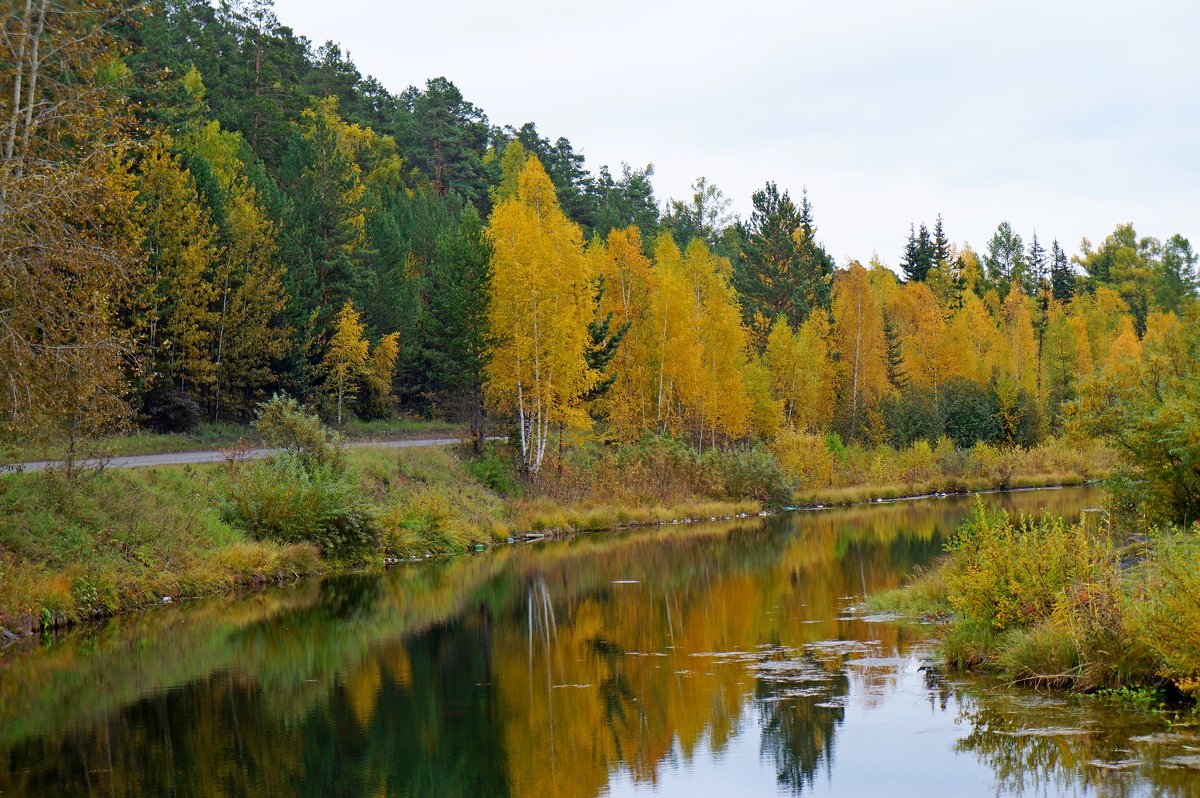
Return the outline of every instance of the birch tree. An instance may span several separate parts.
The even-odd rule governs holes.
[[[589,341],[588,326],[595,313],[593,278],[579,227],[568,220],[558,205],[552,182],[539,161],[530,156],[520,175],[516,193],[505,198],[494,208],[486,234],[492,246],[492,271],[487,318],[493,353],[487,368],[486,394],[489,405],[497,411],[516,416],[523,469],[532,476],[539,473],[552,431],[585,429],[591,421],[580,400],[598,378],[584,356]]]
[[[358,396],[358,383],[366,369],[370,347],[364,336],[365,328],[359,313],[355,310],[351,301],[347,300],[334,319],[334,330],[323,363],[326,373],[326,384],[336,397],[336,420],[339,425],[343,422],[344,405]]]
[[[834,342],[841,366],[842,399],[847,406],[846,428],[849,435],[855,438],[860,432],[865,413],[889,391],[882,315],[871,291],[867,272],[856,260],[845,270],[837,274],[833,286]]]

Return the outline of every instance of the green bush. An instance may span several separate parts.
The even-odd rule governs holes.
[[[500,496],[513,497],[520,494],[520,485],[516,477],[516,467],[511,457],[505,457],[494,445],[489,445],[481,456],[466,461],[466,469],[485,487]]]
[[[1000,441],[1002,431],[997,414],[998,408],[995,394],[971,379],[958,377],[946,381],[939,389],[939,408],[944,428],[944,434],[952,440],[957,447],[967,449],[980,442],[993,443]]]
[[[1200,641],[1200,542],[1192,535],[1171,533],[1157,539],[1145,564],[1146,579],[1134,588],[1129,604],[1132,621],[1140,641],[1160,655],[1165,663],[1164,672],[1182,689],[1200,695]]]
[[[287,396],[276,394],[269,400],[259,405],[254,425],[268,447],[281,448],[295,458],[310,472],[321,466],[328,466],[338,471],[344,466],[340,436],[325,426],[316,414],[306,411],[300,403]]]
[[[269,459],[238,466],[231,475],[224,513],[228,521],[244,529],[255,538],[284,544],[311,543],[319,547],[324,555],[339,558],[352,558],[377,550],[379,542],[379,533],[361,489],[344,471],[331,464],[308,464],[298,455],[283,453]]]
[[[973,621],[997,631],[1031,624],[1049,617],[1068,589],[1096,581],[1105,562],[1111,561],[1111,547],[1080,524],[1069,524],[1060,518],[1025,519],[1016,523],[1001,509],[990,509],[980,501],[949,542],[946,580],[949,601],[954,610]]]
[[[450,490],[442,486],[423,485],[408,491],[404,499],[382,514],[380,519],[385,547],[389,553],[399,556],[430,553],[458,553],[466,551],[471,541],[471,536],[465,531]]]
[[[729,451],[715,450],[705,457],[719,470],[727,497],[739,500],[755,500],[767,506],[780,507],[791,502],[794,494],[794,487],[787,478],[777,459],[769,450],[762,446],[756,445],[748,448]]]

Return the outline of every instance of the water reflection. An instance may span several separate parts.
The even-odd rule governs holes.
[[[991,693],[919,670],[924,628],[861,616],[852,608],[862,593],[888,588],[939,551],[942,538],[970,507],[970,500],[947,500],[792,515],[729,525],[697,526],[594,536],[393,570],[384,576],[345,576],[247,596],[172,607],[0,653],[0,794],[9,795],[595,796],[609,794],[906,794],[963,794],[964,783],[1002,794],[1035,786],[1051,795],[1090,788],[1178,791],[1197,783],[1182,748],[1128,742],[1155,729],[1114,730],[1116,725],[1069,714],[1042,729],[1016,735],[1049,710],[1041,702],[1025,713],[992,699],[1029,694]],[[1084,490],[992,497],[1031,512],[1048,503],[1071,515],[1096,500]]]

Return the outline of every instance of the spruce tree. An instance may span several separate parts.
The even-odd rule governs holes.
[[[936,263],[936,243],[931,237],[928,229],[923,222],[917,231],[910,224],[910,233],[901,265],[902,270],[908,282],[924,282],[928,276],[930,270]]]
[[[919,272],[919,252],[918,248],[915,228],[915,224],[910,224],[910,233],[907,240],[904,253],[901,260],[901,269],[908,281],[917,281]]]
[[[1032,297],[1038,297],[1047,278],[1046,253],[1040,243],[1035,230],[1027,255],[1027,268],[1024,287],[1026,293]]]
[[[896,390],[902,390],[908,386],[908,377],[903,366],[903,356],[900,344],[898,332],[892,322],[890,316],[885,310],[883,314],[883,330],[886,347],[887,369],[888,380]]]
[[[933,238],[933,258],[934,266],[941,267],[949,262],[951,254],[950,247],[950,243],[944,231],[943,220],[942,215],[939,213],[936,220]]]
[[[1051,252],[1050,279],[1054,299],[1060,302],[1066,302],[1071,300],[1075,291],[1075,275],[1064,251],[1057,240],[1053,240]]]
[[[589,325],[589,344],[585,354],[586,364],[600,376],[595,384],[583,397],[584,402],[591,402],[602,397],[609,392],[617,378],[616,373],[607,373],[607,368],[617,354],[620,344],[632,325],[632,320],[627,320],[614,329],[612,325],[614,313],[610,311],[600,316],[599,311],[605,292],[604,276],[600,275],[597,282],[597,291],[595,300],[597,315]]]

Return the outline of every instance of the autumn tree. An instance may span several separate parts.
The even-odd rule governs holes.
[[[833,288],[833,314],[835,321],[832,339],[833,348],[838,353],[841,400],[844,406],[846,431],[853,438],[861,434],[867,410],[891,390],[887,375],[886,348],[883,332],[882,314],[871,292],[867,271],[857,262],[852,262],[848,268],[837,273]]]
[[[598,312],[606,318],[611,314],[613,322],[627,330],[609,367],[613,385],[600,400],[601,409],[613,436],[618,440],[628,442],[655,428],[657,416],[655,395],[656,378],[660,372],[659,322],[655,300],[658,287],[650,260],[645,254],[638,227],[630,226],[623,229],[610,231],[603,245],[595,245],[589,250],[597,262],[595,270],[604,280],[605,291],[601,297]]]
[[[807,432],[814,432],[825,427],[829,421],[829,369],[826,321],[823,314],[813,314],[799,330],[792,330],[783,317],[778,317],[772,327],[764,353],[764,362],[770,375],[772,394],[783,403],[784,416],[788,424]]]
[[[391,414],[394,409],[395,400],[392,387],[399,350],[399,333],[393,332],[383,336],[371,350],[369,357],[364,365],[364,380],[367,391],[365,404],[366,416],[374,418],[384,418]]]
[[[83,3],[34,1],[11,5],[0,34],[6,56],[0,65],[0,433],[65,441],[70,460],[82,438],[122,422],[127,416],[125,376],[136,351],[124,316],[142,290],[144,255],[135,207],[136,188],[127,166],[134,148],[121,87],[129,73],[118,57],[113,31],[132,13],[128,8]]]
[[[156,429],[175,431],[189,428],[199,421],[201,396],[216,380],[216,341],[221,315],[216,309],[221,287],[227,282],[226,268],[210,213],[201,201],[192,175],[168,148],[169,141],[153,145],[142,162],[138,199],[141,223],[145,229],[151,279],[141,331],[151,360],[145,391],[145,410]]]
[[[278,225],[269,217],[260,191],[254,184],[242,155],[245,144],[240,135],[222,130],[217,122],[206,122],[188,133],[180,143],[216,229],[222,263],[214,269],[216,325],[214,347],[214,383],[209,406],[214,420],[227,415],[245,418],[279,380],[276,369],[287,354],[291,332],[282,322],[287,300],[282,283],[284,269],[277,260]]]
[[[486,234],[492,248],[492,272],[487,315],[492,356],[486,370],[485,392],[489,403],[497,411],[516,415],[523,468],[535,476],[541,468],[550,436],[556,430],[586,428],[590,419],[580,401],[598,378],[585,359],[589,324],[594,315],[592,277],[579,228],[565,217],[557,203],[552,183],[538,160],[530,157],[520,176],[516,194],[498,203],[492,214]]]
[[[324,368],[326,384],[336,398],[336,422],[340,425],[343,420],[344,405],[357,397],[359,380],[364,375],[368,362],[369,344],[364,336],[365,330],[359,312],[355,310],[351,301],[347,300],[334,319],[334,329],[322,363]],[[379,366],[394,365],[394,355],[390,365],[381,359]],[[391,338],[391,348],[395,346],[396,340]],[[382,376],[382,367],[378,376]]]

